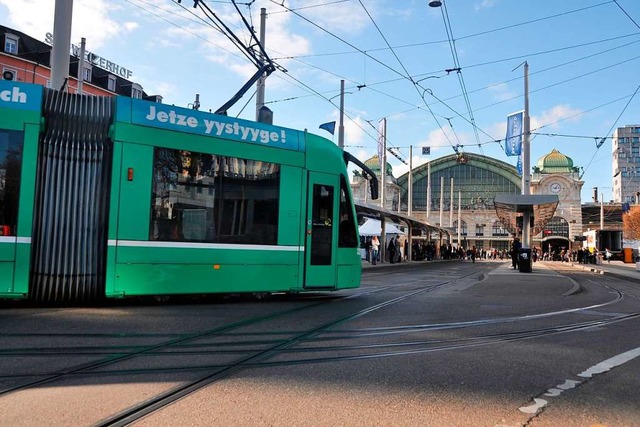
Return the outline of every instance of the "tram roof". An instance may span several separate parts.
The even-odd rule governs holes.
[[[508,230],[515,235],[517,228],[515,218],[526,212],[533,215],[534,221],[532,234],[535,235],[541,232],[545,226],[552,218],[559,203],[559,199],[557,195],[496,195],[494,199],[494,204],[497,216]]]
[[[390,220],[395,223],[404,223],[414,229],[420,229],[429,232],[438,232],[451,235],[451,231],[446,228],[435,226],[400,213],[391,211],[372,204],[360,202],[355,202],[355,207],[358,214],[368,217],[378,219],[382,219],[382,218]]]

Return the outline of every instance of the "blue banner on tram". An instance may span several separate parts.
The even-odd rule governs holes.
[[[141,125],[227,139],[237,141],[265,145],[272,147],[298,151],[304,149],[303,139],[300,131],[275,126],[263,123],[251,121],[158,103],[135,99],[130,99],[130,123]],[[119,121],[128,121],[129,99],[118,97],[117,116]]]
[[[39,112],[41,110],[43,87],[39,85],[30,84],[6,80],[0,80],[0,108],[8,108],[29,111],[35,111]]]

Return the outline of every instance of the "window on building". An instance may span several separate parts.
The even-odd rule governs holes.
[[[466,236],[467,234],[467,223],[463,220],[461,221],[460,234]],[[457,220],[453,222],[453,227],[455,231],[456,234],[457,232],[458,226],[458,222]]]
[[[155,148],[154,155],[150,230],[150,240],[216,243],[250,244],[277,245],[280,178],[280,165],[274,163],[164,148]]]
[[[634,154],[640,154],[640,147],[631,147],[631,152],[632,156]]]
[[[139,84],[135,84],[135,82],[132,86],[131,95],[132,98],[138,99],[142,99],[143,95],[143,91],[141,86]]]
[[[440,191],[440,178],[444,177],[444,189],[443,196],[445,200],[445,207],[449,204],[451,188],[450,184],[452,176],[454,180],[454,189],[463,188],[461,202],[463,210],[493,210],[493,200],[496,193],[505,194],[521,194],[520,187],[508,178],[491,170],[471,164],[458,164],[448,168],[431,173],[431,198],[430,203],[432,212],[439,209]],[[426,210],[427,202],[426,198],[427,178],[424,177],[413,182],[413,203],[412,210]],[[403,193],[402,206],[407,204],[407,193]]]
[[[502,222],[498,221],[495,221],[492,225],[492,236],[508,236],[509,234],[508,230],[503,226]]]
[[[18,42],[19,38],[17,36],[10,34],[5,34],[5,37],[4,52],[16,55],[18,52]]]
[[[83,81],[88,81],[89,83],[92,79],[92,71],[91,67],[84,67],[83,72]]]
[[[2,78],[5,80],[17,81],[17,70],[12,69],[8,68],[3,68],[2,73]]]
[[[108,78],[108,84],[107,89],[110,91],[115,92],[116,90],[116,85],[117,79],[115,76],[109,75]]]
[[[476,224],[476,236],[484,236],[484,234],[485,224]]]

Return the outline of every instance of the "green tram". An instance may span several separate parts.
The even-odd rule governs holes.
[[[349,160],[359,166],[371,181],[372,198],[377,198],[377,178],[365,165],[324,138],[301,131],[125,97],[97,97],[60,92],[21,82],[0,80],[0,298],[26,298],[43,302],[70,302],[148,295],[334,290],[359,287],[361,275],[357,224],[347,171]]]

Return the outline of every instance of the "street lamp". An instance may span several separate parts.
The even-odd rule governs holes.
[[[439,7],[443,4],[442,3],[440,0],[433,0],[429,2],[429,6],[434,8]]]

